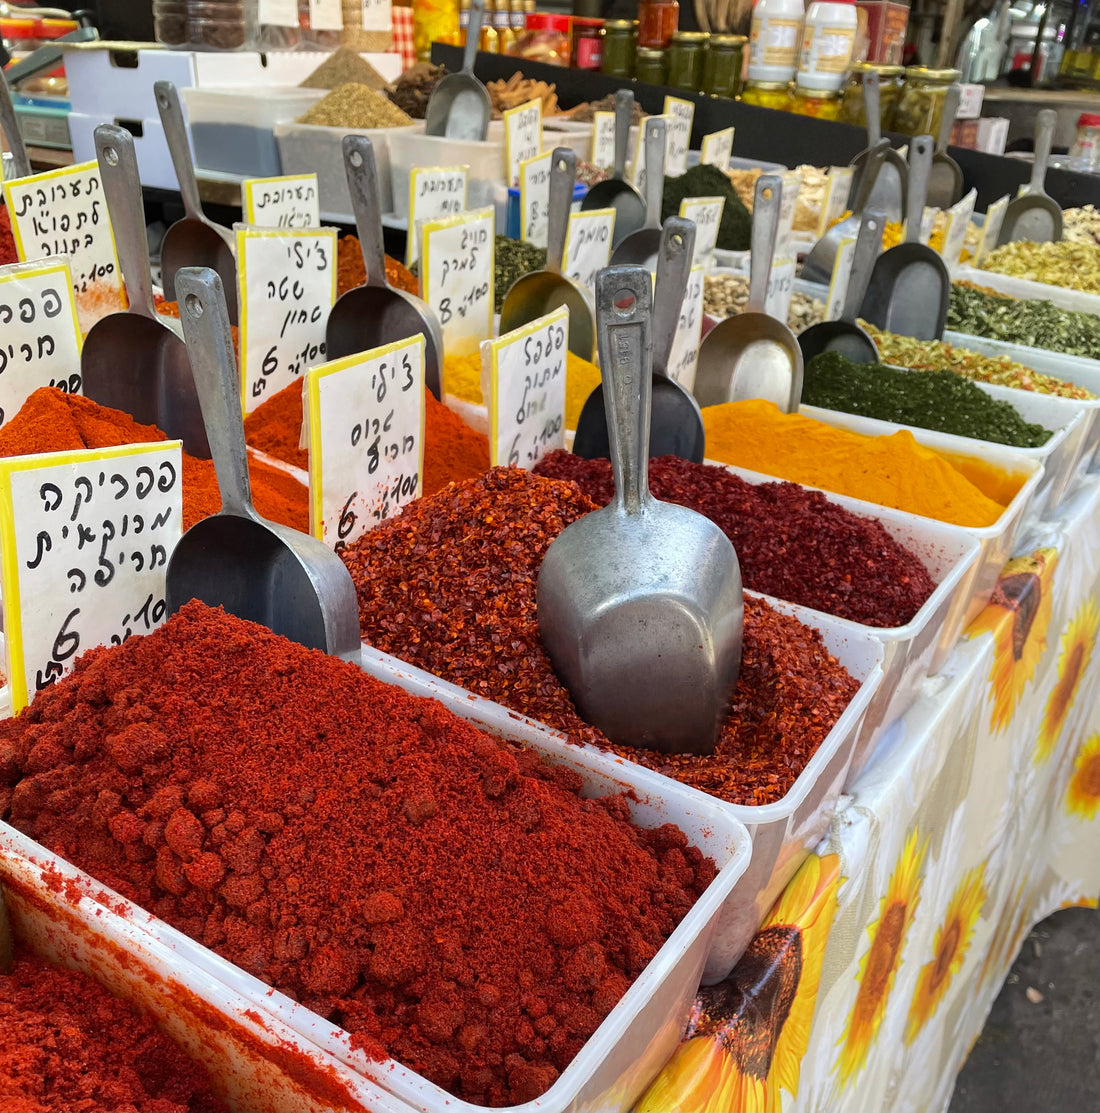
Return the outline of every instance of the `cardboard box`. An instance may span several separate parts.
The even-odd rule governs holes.
[[[981,109],[984,98],[984,86],[980,84],[960,84],[961,98],[956,118],[963,120],[977,120],[981,115]]]
[[[856,7],[866,13],[868,45],[867,61],[883,64],[901,65],[909,13],[909,5],[881,0],[858,0]]]
[[[1000,155],[1004,154],[1007,142],[1009,126],[1009,118],[997,117],[984,117],[978,120],[978,130],[977,149],[989,154]]]

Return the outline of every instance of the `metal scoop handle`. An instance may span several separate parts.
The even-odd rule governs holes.
[[[666,120],[652,117],[645,122],[644,145],[646,164],[646,221],[644,227],[648,229],[658,229],[661,225],[661,210],[664,179],[666,142]]]
[[[148,259],[148,251],[140,180],[133,139],[130,133],[117,125],[105,124],[95,127],[94,140],[99,169],[130,309],[157,320]]]
[[[158,110],[177,180],[186,216],[191,219],[207,222],[202,207],[188,137],[187,130],[177,89],[171,81],[161,80],[154,83],[154,89]]]
[[[615,93],[615,144],[613,177],[621,181],[625,180],[626,166],[630,127],[633,116],[634,98],[633,90],[621,89]]]
[[[255,520],[259,517],[252,504],[240,395],[240,385],[228,313],[220,276],[210,268],[186,267],[177,271],[176,282],[182,328],[220,490],[223,511]]]
[[[31,176],[32,171],[26,147],[19,126],[6,77],[0,72],[0,128],[6,137],[16,178]]]
[[[548,249],[546,270],[561,275],[570,213],[576,177],[576,152],[570,147],[557,147],[552,152],[549,185],[547,245]]]
[[[933,141],[931,135],[920,135],[910,141],[908,161],[909,165],[906,222],[906,243],[919,243],[921,239],[921,226],[930,180],[933,157]]]
[[[668,367],[693,259],[696,234],[695,223],[687,218],[673,215],[664,222],[656,269],[652,318],[652,373],[668,376]]]
[[[881,211],[871,211],[863,215],[853,251],[852,260],[845,300],[840,320],[846,323],[854,324],[861,308],[870,280],[875,262],[881,249],[882,232],[885,221],[885,213]]]
[[[889,140],[881,138],[868,152],[866,160],[855,187],[855,195],[849,207],[854,214],[860,214],[870,199],[890,146]]]
[[[762,175],[757,181],[755,188],[750,241],[750,281],[749,294],[744,313],[764,313],[768,287],[776,243],[782,196],[782,179],[777,175]]]
[[[462,73],[472,76],[475,57],[478,49],[485,8],[484,0],[470,0],[469,19],[463,55]]]
[[[343,145],[345,169],[356,227],[366,274],[366,286],[386,287],[385,256],[376,158],[370,137],[350,134],[344,136]],[[410,228],[410,234],[415,234],[415,230]]]
[[[863,83],[863,94],[865,111],[868,146],[873,147],[881,140],[881,100],[880,77],[878,73],[869,72],[864,74]]]
[[[1037,114],[1035,136],[1035,152],[1032,173],[1028,188],[1028,193],[1043,193],[1048,162],[1050,157],[1057,118],[1056,112],[1051,109],[1043,109]]]
[[[942,110],[941,122],[936,144],[936,153],[945,152],[949,142],[953,126],[959,107],[961,99],[961,86],[957,83],[953,83],[946,92]]]
[[[615,484],[614,509],[622,515],[640,515],[651,498],[648,486],[648,455],[652,394],[650,358],[652,295],[650,272],[643,266],[622,265],[602,269],[596,277],[597,332],[606,419]]]

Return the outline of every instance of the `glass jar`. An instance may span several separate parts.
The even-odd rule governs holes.
[[[905,69],[905,81],[894,113],[893,130],[914,136],[925,134],[934,136],[938,135],[946,93],[950,85],[959,79],[960,71],[956,69],[935,70],[926,67],[912,66]]]
[[[458,0],[413,0],[413,33],[414,47],[418,61],[430,61],[431,45],[433,41],[447,41],[448,37],[458,33]]]
[[[825,120],[839,120],[841,111],[841,93],[832,91],[796,86],[790,101],[789,111],[793,113]]]
[[[667,51],[668,61],[667,85],[682,91],[699,92],[702,83],[704,54],[709,36],[706,32],[677,31],[674,35]]]
[[[609,20],[604,23],[603,49],[601,63],[601,72],[609,76],[624,78],[634,77],[636,42],[636,23],[632,20]]]
[[[1072,169],[1083,172],[1095,173],[1100,163],[1100,114],[1083,113],[1078,117],[1075,141],[1069,153]]]
[[[648,48],[638,47],[636,53],[634,78],[637,81],[655,85],[667,85],[668,65],[667,51]]]
[[[565,15],[531,12],[526,15],[526,30],[518,37],[512,49],[514,55],[536,61],[568,67],[570,63],[570,17]]]
[[[158,40],[166,45],[190,50],[213,51],[251,49],[256,42],[257,0],[155,0],[153,7],[154,27]]]
[[[596,71],[601,70],[603,46],[603,20],[594,18],[581,18],[574,16],[572,22],[572,45],[571,62],[572,68],[583,70]]]
[[[640,0],[638,7],[638,46],[653,49],[667,49],[677,29],[679,16],[679,5],[677,0]]]
[[[850,124],[866,126],[866,118],[863,88],[864,77],[869,73],[876,72],[880,79],[880,125],[883,131],[892,130],[895,113],[902,87],[905,67],[867,62],[861,62],[853,65],[842,99],[841,119]]]
[[[741,93],[740,99],[743,104],[759,107],[780,110],[790,110],[790,86],[784,82],[748,81]]]
[[[735,98],[740,90],[744,56],[747,40],[745,36],[711,34],[704,55],[702,83],[699,91],[710,95]]]

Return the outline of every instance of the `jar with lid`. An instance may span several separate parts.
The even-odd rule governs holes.
[[[512,51],[516,56],[553,65],[570,66],[570,17],[566,15],[531,12],[526,15],[526,29],[517,39]]]
[[[497,36],[496,52],[502,54],[511,53],[515,40],[515,35],[511,26],[511,14],[509,0],[496,0],[493,4],[493,25]]]
[[[635,68],[634,76],[637,81],[657,85],[667,85],[668,69],[667,51],[639,46],[636,51]]]
[[[640,0],[638,7],[638,46],[653,49],[666,49],[670,44],[678,26],[679,12],[679,0]]]
[[[938,135],[946,94],[950,85],[959,79],[960,71],[956,69],[930,69],[926,67],[912,66],[906,68],[904,84],[895,111],[893,122],[893,130],[912,135]]]
[[[153,11],[155,32],[158,40],[168,46],[192,50],[213,51],[252,49],[256,41],[257,25],[257,0],[154,0]]]
[[[900,96],[905,67],[867,62],[861,62],[853,65],[842,99],[841,119],[850,124],[866,126],[866,118],[863,88],[864,77],[869,73],[878,73],[880,80],[880,123],[883,131],[893,129],[895,111]]]
[[[601,65],[601,70],[605,75],[622,78],[629,78],[634,76],[636,44],[636,24],[634,20],[605,20]]]
[[[807,9],[803,23],[796,83],[806,90],[840,93],[851,60],[858,23],[854,0],[813,0]]]
[[[603,47],[603,20],[595,18],[582,18],[574,16],[572,23],[572,46],[571,63],[573,69],[596,71],[601,70]]]
[[[745,36],[718,34],[711,34],[704,55],[702,80],[700,91],[710,95],[735,98],[740,90],[745,48],[748,40]]]
[[[740,96],[741,103],[752,106],[780,110],[790,110],[790,88],[787,82],[769,82],[748,80]]]
[[[804,13],[803,0],[757,0],[752,10],[747,81],[785,84],[793,80],[798,64],[798,45]]]
[[[704,54],[709,36],[706,32],[676,31],[667,52],[668,60],[667,84],[681,91],[699,92],[702,81]]]
[[[418,61],[429,61],[432,41],[447,41],[449,37],[458,33],[459,17],[457,0],[413,0],[413,41]]]
[[[1078,117],[1076,136],[1069,154],[1072,168],[1082,172],[1095,173],[1100,166],[1100,114],[1083,113]]]
[[[791,97],[789,110],[793,113],[825,120],[839,120],[841,111],[841,96],[840,92],[805,87],[797,84]]]

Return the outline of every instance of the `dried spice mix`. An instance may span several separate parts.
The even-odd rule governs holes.
[[[341,554],[357,585],[362,633],[368,642],[465,688],[563,731],[573,740],[611,748],[607,738],[580,718],[566,689],[556,675],[538,633],[536,595],[537,574],[547,547],[564,528],[597,506],[572,483],[540,478],[518,469],[496,468],[480,477],[410,504],[401,514],[364,535]],[[859,685],[824,648],[819,633],[753,599],[746,599],[744,642],[745,661],[715,755],[673,768],[666,755],[631,749],[623,755],[697,785],[721,799],[740,804],[761,804],[782,799],[846,707]]]
[[[715,867],[672,825],[644,831],[632,825],[624,796],[580,799],[581,776],[477,730],[439,705],[375,681],[353,666],[192,601],[156,632],[83,655],[72,674],[41,693],[19,718],[0,724],[0,815],[40,842],[199,941],[348,1030],[370,1056],[395,1058],[469,1102],[506,1106],[534,1099],[549,1087],[647,964],[716,873]]]

